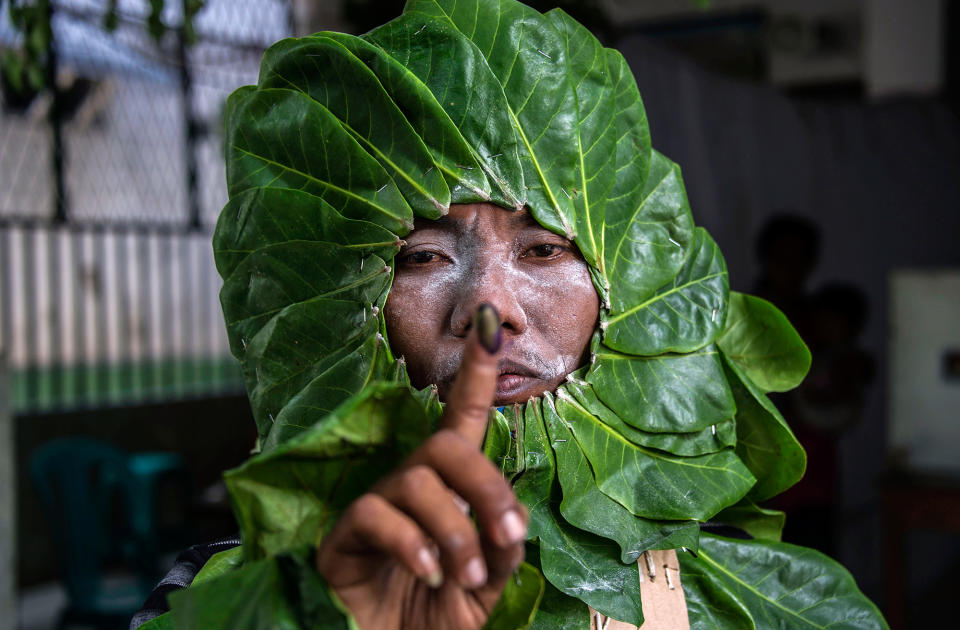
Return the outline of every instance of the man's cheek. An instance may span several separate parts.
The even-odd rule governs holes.
[[[464,347],[462,343],[454,344],[449,342],[445,344],[433,344],[428,348],[423,349],[425,354],[420,359],[427,358],[424,366],[425,384],[436,384],[440,390],[442,395],[452,383],[459,369],[462,359]]]

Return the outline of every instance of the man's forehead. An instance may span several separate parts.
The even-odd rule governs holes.
[[[415,230],[435,229],[452,232],[458,234],[466,231],[480,219],[480,212],[470,212],[470,205],[452,205],[448,214],[435,220],[420,218],[415,219]],[[543,229],[526,209],[516,210],[490,205],[495,208],[497,222],[517,230],[529,227],[539,228]]]

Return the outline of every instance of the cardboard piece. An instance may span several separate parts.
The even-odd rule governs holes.
[[[645,621],[639,630],[690,630],[684,594],[681,583],[678,561],[675,550],[647,551],[638,561],[638,572],[641,588],[641,599]],[[612,619],[608,619],[590,608],[591,622],[590,630],[638,630],[636,626]],[[652,568],[653,576],[649,576]]]

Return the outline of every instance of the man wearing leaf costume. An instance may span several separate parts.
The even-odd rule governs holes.
[[[243,540],[242,547],[215,556],[151,628],[348,628],[589,628],[606,617],[646,628],[701,628],[885,628],[885,622],[842,567],[817,552],[777,542],[784,515],[756,505],[786,489],[804,473],[804,453],[765,392],[794,388],[809,367],[809,352],[782,314],[765,301],[729,291],[725,261],[707,231],[694,226],[678,167],[651,148],[644,108],[625,60],[560,10],[541,14],[513,0],[409,0],[402,16],[360,37],[331,32],[278,42],[264,56],[258,85],[239,89],[228,101],[227,174],[230,199],[218,223],[214,243],[232,351],[241,362],[260,436],[261,453],[226,476]],[[658,600],[673,611],[643,610],[652,583],[677,597]],[[745,530],[748,539],[729,539],[700,528],[708,521]]]

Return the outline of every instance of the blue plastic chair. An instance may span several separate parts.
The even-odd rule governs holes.
[[[159,552],[155,528],[156,517],[155,502],[158,480],[166,473],[183,471],[183,461],[178,455],[161,453],[130,455],[107,443],[86,438],[60,438],[43,445],[34,451],[30,463],[30,473],[51,528],[69,601],[58,623],[61,628],[74,624],[92,625],[98,628],[125,628],[130,617],[142,604],[155,582]],[[134,568],[138,578],[134,583],[109,587],[104,580],[104,565],[119,558]]]

